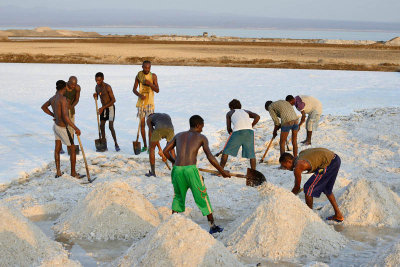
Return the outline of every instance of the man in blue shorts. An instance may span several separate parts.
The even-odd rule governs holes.
[[[288,101],[283,100],[279,100],[274,102],[268,100],[265,104],[265,108],[270,114],[275,126],[273,132],[274,139],[277,135],[277,131],[281,128],[280,143],[280,154],[285,153],[285,144],[287,140],[290,130],[292,131],[292,137],[293,153],[296,158],[298,150],[297,141],[297,134],[299,129],[298,118],[292,106]]]
[[[223,169],[226,164],[229,155],[233,156],[237,156],[238,151],[241,146],[242,148],[242,157],[250,159],[250,165],[252,169],[256,169],[256,160],[254,148],[254,134],[253,127],[256,125],[260,118],[261,117],[257,114],[247,110],[241,109],[241,104],[239,100],[233,99],[229,104],[230,111],[227,113],[226,118],[227,130],[230,136],[226,145],[223,150],[220,164]]]
[[[313,197],[319,198],[322,192],[326,195],[332,206],[336,214],[325,219],[338,222],[342,222],[344,218],[337,205],[336,200],[332,191],[341,163],[340,157],[330,150],[323,148],[310,148],[312,149],[307,149],[300,152],[298,157],[293,157],[291,154],[287,153],[282,154],[279,160],[282,168],[293,171],[295,178],[295,184],[292,190],[293,194],[298,194],[300,191],[301,179],[302,179],[301,175],[303,172],[314,173],[304,185],[304,190],[306,203],[312,210],[313,206]]]

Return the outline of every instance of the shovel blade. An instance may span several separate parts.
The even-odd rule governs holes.
[[[247,169],[246,180],[246,186],[251,186],[253,187],[261,185],[264,182],[266,182],[266,179],[264,175],[260,172],[256,170],[249,168]]]
[[[102,140],[103,139],[96,139],[95,142],[96,151],[101,152],[103,152],[107,150],[107,142]]]
[[[79,155],[80,151],[80,149],[79,145],[75,145],[75,149],[76,155]],[[71,154],[70,149],[70,147],[67,147],[68,155],[70,155]]]
[[[139,155],[141,152],[141,142],[139,142],[133,141],[133,147],[134,153],[135,155]]]

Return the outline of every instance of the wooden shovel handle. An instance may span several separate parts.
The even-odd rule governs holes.
[[[91,181],[90,176],[90,175],[87,162],[85,155],[85,153],[80,139],[79,135],[77,135],[78,143],[79,141],[80,148],[82,152],[82,155],[84,160],[86,171],[87,177],[89,182]]]
[[[141,125],[141,118],[139,118],[139,122],[138,126],[137,137],[136,142],[138,142],[139,138],[140,131]]]
[[[100,126],[99,116],[98,111],[98,106],[97,99],[95,99],[96,109],[96,114],[98,126],[99,139],[101,139]]]
[[[218,175],[222,175],[217,171],[211,170],[200,168],[198,168],[199,171],[206,172]],[[247,178],[247,176],[243,174],[233,173],[231,173],[229,172],[230,175],[233,176],[241,178]]]
[[[260,159],[260,163],[263,162],[264,158],[265,158],[268,151],[269,151],[270,147],[271,146],[273,141],[275,137],[272,137],[266,150],[261,160]]]

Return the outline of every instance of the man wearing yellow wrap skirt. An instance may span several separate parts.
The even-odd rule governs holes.
[[[154,92],[157,93],[159,92],[159,88],[156,74],[150,72],[151,66],[151,62],[147,60],[143,62],[142,67],[143,70],[137,74],[133,88],[133,93],[138,96],[138,100],[136,106],[138,110],[137,116],[140,120],[141,133],[143,141],[144,147],[142,148],[142,152],[147,151],[147,146],[145,126],[145,119],[150,114],[154,113]],[[139,92],[137,89],[139,85]]]

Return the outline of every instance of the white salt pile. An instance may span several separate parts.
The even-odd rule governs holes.
[[[345,219],[343,223],[350,225],[372,226],[383,227],[400,227],[400,197],[389,188],[376,181],[369,181],[362,179],[355,182],[351,182],[339,196],[337,196],[337,202],[342,213]],[[320,211],[324,216],[328,216],[332,210],[329,203]]]
[[[400,266],[400,242],[399,242],[395,244],[391,247],[391,248],[380,255],[376,258],[374,263],[373,266],[377,266],[394,267]]]
[[[143,239],[129,248],[125,255],[116,260],[113,264],[115,266],[213,266],[242,266],[237,260],[221,243],[195,223],[182,215],[175,214],[150,233]]]
[[[0,260],[1,258],[0,266],[81,266],[78,262],[72,261],[68,259],[68,254],[63,248],[61,244],[51,240],[35,225],[31,222],[18,211],[6,206],[0,206]]]
[[[57,224],[53,228],[55,232],[69,238],[91,239],[104,240],[127,239],[140,239],[160,223],[158,212],[150,202],[141,194],[126,183],[118,180],[117,181],[107,182],[98,185],[83,199],[71,210],[61,215]]]
[[[230,230],[222,234],[222,240],[232,252],[237,253],[242,256],[251,257],[266,257],[275,260],[293,258],[303,256],[313,258],[327,256],[337,253],[346,243],[346,239],[332,228],[322,221],[320,217],[305,205],[297,196],[286,190],[269,183],[265,183],[258,188],[263,199],[257,208],[249,213],[248,216],[242,216],[231,225]]]

